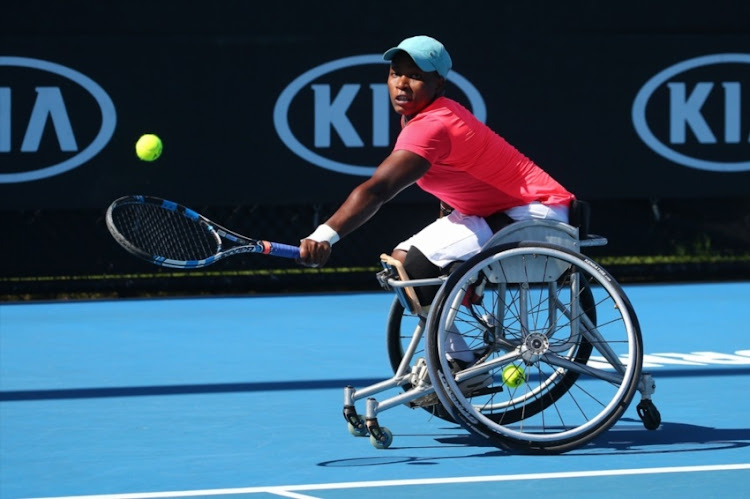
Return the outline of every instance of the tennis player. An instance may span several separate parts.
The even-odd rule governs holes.
[[[411,279],[438,276],[452,262],[464,260],[478,253],[495,231],[512,222],[535,218],[568,221],[568,210],[574,196],[543,170],[455,101],[445,96],[446,78],[452,66],[452,60],[443,44],[428,36],[413,36],[383,54],[384,59],[390,62],[388,85],[392,107],[401,117],[402,128],[391,154],[383,160],[370,178],[355,188],[334,214],[300,243],[300,261],[308,266],[323,266],[329,258],[332,245],[362,225],[375,214],[382,205],[414,183],[441,201],[441,217],[410,238],[397,245],[391,256],[402,262]],[[431,301],[431,297],[420,296],[422,303]]]

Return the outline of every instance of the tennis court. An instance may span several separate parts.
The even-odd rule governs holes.
[[[296,498],[401,497],[510,496],[533,492],[538,496],[615,497],[643,496],[742,497],[750,486],[750,345],[748,337],[750,282],[624,286],[639,315],[645,340],[645,366],[656,376],[657,388],[654,398],[664,421],[659,431],[644,431],[633,406],[614,428],[586,447],[560,456],[520,456],[486,445],[457,426],[403,406],[381,414],[380,422],[395,433],[392,448],[377,451],[366,438],[351,437],[341,414],[344,385],[364,385],[390,376],[384,342],[385,319],[393,295],[387,292],[239,297],[16,303],[0,304],[0,497],[292,497]]]

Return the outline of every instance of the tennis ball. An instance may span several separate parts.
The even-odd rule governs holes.
[[[162,152],[163,146],[161,139],[156,134],[143,134],[138,140],[135,146],[136,154],[141,160],[150,162],[158,159]]]
[[[522,385],[526,381],[526,377],[524,369],[520,366],[512,364],[505,367],[502,372],[502,378],[505,385],[511,388],[516,388]]]

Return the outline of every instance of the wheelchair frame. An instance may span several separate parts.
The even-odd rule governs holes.
[[[368,437],[375,448],[388,448],[394,439],[391,430],[379,424],[378,414],[400,405],[424,408],[446,420],[457,422],[470,432],[486,439],[498,447],[521,452],[553,454],[563,452],[582,446],[613,426],[629,405],[636,390],[642,394],[637,411],[646,429],[657,429],[662,419],[651,398],[656,386],[650,374],[642,372],[643,341],[635,312],[620,286],[603,268],[579,252],[582,247],[606,245],[606,238],[586,233],[571,225],[555,221],[533,220],[513,223],[499,231],[485,244],[482,253],[460,264],[450,275],[429,279],[409,279],[400,263],[384,254],[381,258],[383,269],[377,276],[382,286],[396,293],[388,323],[389,356],[395,374],[390,378],[363,388],[345,387],[343,413],[351,434]],[[431,306],[420,305],[413,288],[420,286],[441,286]],[[418,322],[400,346],[401,314],[413,316]],[[455,344],[466,345],[475,359],[466,365],[457,362]],[[509,380],[501,373],[510,366],[521,369],[523,380]],[[398,387],[402,392],[379,401],[373,396]],[[355,402],[366,399],[365,415],[358,414]],[[416,358],[418,350],[424,349],[424,357]]]

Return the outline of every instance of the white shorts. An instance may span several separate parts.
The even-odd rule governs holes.
[[[407,251],[413,246],[417,247],[432,263],[441,268],[453,262],[467,259],[479,253],[486,242],[494,235],[483,217],[464,215],[455,210],[448,215],[438,219],[408,239],[398,244],[395,249]],[[547,206],[536,202],[531,204],[512,208],[505,212],[510,218],[516,221],[531,219],[548,219],[568,222],[568,207],[561,205]]]

